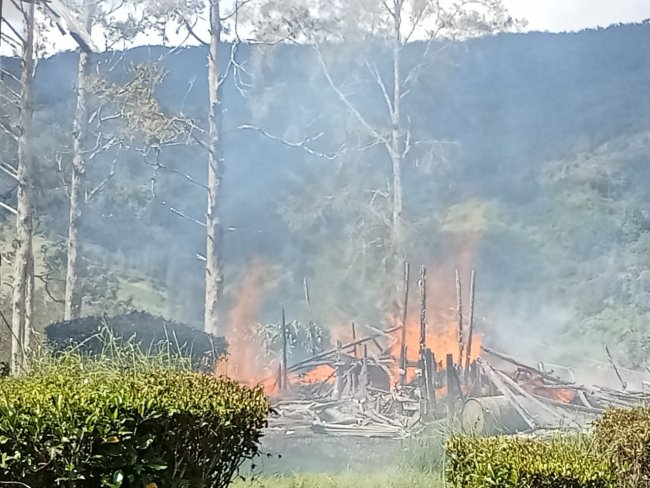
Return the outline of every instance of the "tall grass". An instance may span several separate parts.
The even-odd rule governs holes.
[[[445,484],[441,473],[433,474],[402,470],[389,470],[384,472],[363,474],[343,474],[337,475],[315,474],[296,474],[288,476],[261,477],[250,480],[240,480],[233,483],[232,488],[442,488]]]

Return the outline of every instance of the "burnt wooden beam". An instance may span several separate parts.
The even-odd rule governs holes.
[[[450,419],[455,413],[455,399],[454,376],[453,374],[454,368],[453,354],[447,354],[446,359],[446,370],[447,392],[447,414]]]
[[[420,349],[419,354],[421,358],[426,348],[426,267],[421,265],[420,274],[419,284],[420,296],[420,315],[419,319],[420,329],[420,334],[419,343]]]
[[[459,350],[458,359],[458,364],[461,368],[463,365],[464,342],[463,331],[463,318],[462,295],[462,290],[460,274],[458,269],[455,270],[456,292],[456,301],[457,323],[457,333]]]
[[[288,383],[288,376],[287,365],[288,361],[287,344],[287,329],[285,309],[286,308],[282,307],[282,370],[282,379],[281,390],[287,390],[289,386]]]
[[[338,347],[316,354],[289,367],[288,372],[294,372],[306,365],[332,355],[338,351]],[[375,340],[384,334],[390,334],[400,330],[402,326],[397,326],[382,332],[382,334],[376,334],[366,337],[358,339],[355,341],[342,345],[342,350],[348,350],[356,345],[364,344],[369,341]]]
[[[474,317],[475,295],[475,287],[476,271],[472,270],[471,274],[470,283],[470,300],[469,304],[468,327],[468,340],[466,348],[466,357],[465,370],[466,382],[470,371],[470,366],[472,350],[473,333],[474,325]]]
[[[543,378],[553,383],[565,383],[559,378],[549,374],[536,368],[530,366],[518,361],[513,358],[509,356],[484,346],[481,346],[481,351],[519,367],[520,368],[534,372]]]
[[[402,283],[404,295],[401,322],[402,329],[401,336],[399,366],[400,370],[400,384],[403,385],[406,380],[407,358],[407,353],[406,336],[409,290],[410,266],[408,262],[404,262],[404,266],[403,283]]]

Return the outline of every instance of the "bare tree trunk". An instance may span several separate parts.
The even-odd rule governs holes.
[[[401,26],[402,4],[401,0],[395,0],[394,23],[393,64],[393,94],[391,116],[391,142],[390,155],[392,163],[393,191],[392,217],[394,250],[396,254],[401,250],[403,240],[401,225],[403,206],[401,169],[402,171],[401,116],[401,73],[400,68],[402,41],[401,38]]]
[[[218,306],[223,290],[223,271],[221,251],[223,239],[223,231],[219,207],[220,189],[222,180],[223,166],[221,147],[221,123],[220,86],[218,58],[221,31],[220,0],[210,0],[210,44],[208,64],[209,98],[209,138],[208,196],[206,220],[206,260],[204,330],[215,334],[218,324]]]
[[[88,122],[88,92],[90,57],[89,53],[81,50],[79,55],[78,68],[78,81],[76,107],[73,129],[73,150],[72,171],[70,191],[70,207],[68,233],[68,244],[64,316],[65,320],[77,319],[81,316],[82,298],[79,271],[82,251],[79,236],[82,219],[83,208],[85,204],[84,198],[86,164],[84,156]],[[90,7],[86,7],[85,15],[86,19],[85,24],[86,30],[90,31],[92,21]]]
[[[392,283],[399,284],[399,264],[406,261],[404,243],[402,215],[403,211],[402,172],[403,155],[402,149],[401,114],[401,72],[400,68],[402,41],[400,32],[401,26],[402,0],[396,0],[393,15],[394,29],[393,52],[393,78],[392,82],[393,86],[392,98],[389,103],[389,109],[391,121],[391,130],[390,143],[387,148],[391,161],[392,185],[392,213],[391,222],[392,226],[389,244],[390,248]],[[392,295],[388,303],[395,305],[395,314],[399,309],[399,287],[391,287]]]
[[[27,321],[31,321],[33,302],[33,265],[32,235],[33,231],[31,192],[31,153],[32,89],[34,66],[34,4],[24,5],[25,27],[22,60],[20,114],[18,149],[17,186],[17,210],[15,244],[16,249],[13,296],[11,364],[12,374],[20,373],[24,367],[24,343],[26,327],[32,327]]]

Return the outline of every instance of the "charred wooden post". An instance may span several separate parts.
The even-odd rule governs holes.
[[[463,334],[463,321],[462,298],[462,291],[460,274],[458,269],[455,270],[456,285],[457,313],[458,335],[459,352],[458,359],[458,363],[459,367],[463,368],[464,339]]]
[[[472,350],[473,333],[474,323],[475,288],[476,271],[472,269],[470,281],[470,300],[469,304],[468,327],[468,340],[466,348],[465,378],[467,384],[470,373],[470,365]]]
[[[276,385],[278,389],[279,390],[283,390],[284,387],[283,382],[283,369],[281,363],[279,366],[278,364],[278,369],[276,379]]]
[[[399,360],[400,376],[399,384],[404,385],[406,380],[407,360],[407,355],[406,334],[408,305],[409,289],[410,267],[409,263],[405,261],[404,265],[403,286],[404,296],[401,323],[402,329],[401,333],[400,356]]]
[[[341,399],[344,385],[344,375],[342,351],[342,344],[340,340],[337,343],[337,347],[335,367],[335,378],[334,397],[337,401]]]
[[[282,390],[287,390],[289,387],[287,364],[287,331],[286,316],[284,307],[282,307],[282,366],[281,364],[282,372],[282,382],[280,388]]]
[[[367,345],[364,344],[363,349],[363,354],[361,372],[360,378],[362,398],[366,401],[368,398],[368,388],[370,381],[369,382],[368,360],[368,356]]]
[[[426,348],[426,270],[425,266],[421,266],[419,283],[420,297],[420,349],[419,354],[422,359],[424,352]]]
[[[454,385],[454,363],[452,354],[447,354],[446,358],[446,362],[447,402],[447,412],[449,419],[454,415],[455,405],[455,393],[456,389]]]
[[[352,342],[356,342],[356,330],[355,323],[353,322],[351,323],[352,335]],[[354,345],[353,356],[356,357],[357,357],[357,346],[356,344]]]
[[[314,328],[314,324],[308,282],[306,276],[303,280],[304,294],[305,299],[309,317],[309,327],[308,329],[311,341],[311,353],[316,354],[318,347],[316,336]]]
[[[431,349],[426,348],[424,356],[424,374],[426,398],[428,405],[427,411],[429,415],[433,415],[436,406],[435,387],[435,372],[434,374],[435,363],[433,354]]]
[[[627,383],[622,377],[617,367],[609,350],[608,346],[605,346],[606,352],[611,365],[613,368],[621,384],[624,391],[627,389]]]

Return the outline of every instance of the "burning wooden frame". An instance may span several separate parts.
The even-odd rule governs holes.
[[[436,337],[427,333],[427,275],[425,267],[421,267],[418,282],[419,313],[417,323],[409,325],[406,311],[409,301],[409,264],[404,269],[402,312],[398,324],[386,330],[367,327],[372,333],[357,340],[356,329],[352,324],[352,341],[345,343],[338,341],[336,347],[288,366],[285,341],[282,359],[275,381],[275,409],[278,414],[271,422],[271,427],[284,428],[308,427],[315,432],[336,435],[383,437],[403,437],[415,433],[429,423],[444,418],[459,417],[465,431],[484,434],[511,433],[552,428],[582,428],[609,407],[629,407],[650,403],[650,395],[596,387],[587,388],[572,381],[565,381],[547,371],[524,364],[504,354],[480,345],[474,330],[474,318],[476,271],[471,272],[469,306],[466,325],[464,323],[461,275],[456,271],[456,336],[457,352],[449,350],[439,357],[434,354]],[[414,343],[413,330],[417,329],[417,358],[409,354],[409,345]],[[286,323],[283,312],[283,332]]]

